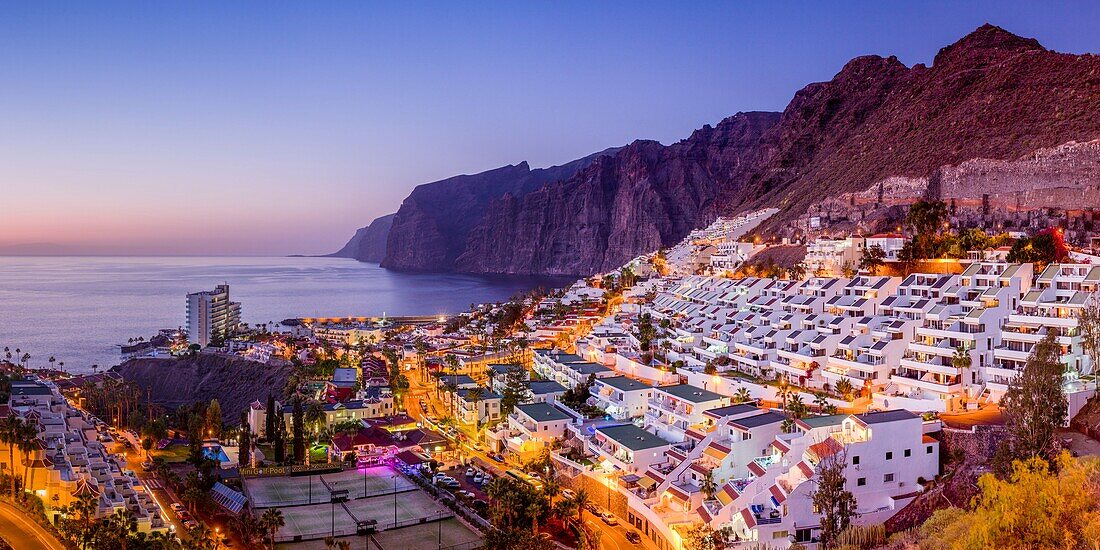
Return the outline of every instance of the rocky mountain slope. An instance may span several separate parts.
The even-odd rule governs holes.
[[[571,275],[615,268],[639,253],[673,244],[712,215],[720,197],[727,193],[729,183],[744,178],[762,134],[777,123],[779,114],[758,112],[736,114],[712,128],[706,125],[686,140],[667,147],[653,141],[637,141],[612,156],[604,156],[572,178],[546,186],[523,197],[507,195],[493,202],[483,220],[473,229],[465,251],[457,260],[456,268],[466,272]]]
[[[230,424],[239,424],[240,415],[254,399],[264,400],[269,392],[279,398],[283,397],[288,377],[294,372],[291,365],[275,366],[238,357],[209,354],[198,355],[176,359],[168,358],[154,358],[134,359],[112,368],[126,380],[136,383],[138,387],[149,390],[152,402],[172,409],[181,405],[199,401],[208,402],[213,399],[217,399],[222,410],[224,421]]]
[[[533,170],[524,162],[472,175],[461,175],[416,187],[404,201],[396,214],[388,237],[383,267],[402,270],[453,270],[455,259],[465,250],[470,230],[485,214],[490,202],[504,195],[522,196],[549,183],[568,178],[600,157],[614,153],[618,149],[609,149],[562,165]]]
[[[358,229],[351,239],[338,251],[326,256],[333,257],[350,258],[365,262],[379,263],[384,259],[385,255],[388,236],[396,214],[391,214],[374,219],[368,226]]]
[[[674,244],[690,231],[719,216],[769,206],[781,211],[758,230],[767,234],[798,234],[797,220],[823,200],[866,191],[881,182],[901,182],[888,188],[908,189],[913,181],[927,181],[913,189],[938,196],[942,189],[935,174],[973,159],[1011,162],[1043,149],[1100,138],[1100,56],[1056,53],[992,25],[985,25],[937,53],[932,65],[907,67],[894,57],[866,56],[851,60],[828,82],[813,83],[798,91],[783,113],[740,113],[670,146],[641,140],[613,153],[571,163],[573,169],[538,176],[524,165],[418,186],[395,217],[383,266],[404,269],[449,270],[482,273],[582,275],[617,267],[638,254]],[[1088,173],[1073,185],[1096,188],[1100,175]],[[951,183],[950,192],[988,187],[963,181]],[[877,202],[890,203],[889,191],[876,193]],[[951,197],[966,202],[982,197]]]

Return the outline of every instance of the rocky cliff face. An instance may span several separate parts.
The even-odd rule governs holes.
[[[532,170],[526,162],[472,175],[464,175],[418,186],[403,202],[395,217],[388,237],[385,256],[381,265],[387,268],[402,270],[448,271],[455,268],[455,259],[464,251],[470,230],[485,214],[490,202],[505,195],[522,196],[549,183],[568,178],[600,157],[613,153],[618,149],[610,149],[558,166]]]
[[[907,67],[893,57],[866,56],[851,60],[831,81],[811,84],[798,91],[783,113],[741,113],[669,146],[642,140],[612,154],[577,164],[571,177],[562,169],[553,177],[537,176],[524,165],[419,186],[398,211],[383,266],[405,269],[436,269],[486,273],[583,275],[616,267],[636,255],[674,243],[715,216],[764,207],[778,207],[781,211],[758,231],[790,235],[799,229],[794,222],[824,198],[866,191],[878,182],[926,179],[946,166],[958,166],[969,159],[1014,160],[1041,149],[1100,138],[1100,58],[1092,55],[1072,55],[1048,51],[1033,39],[1022,38],[987,24],[939,52],[931,66]],[[1090,175],[1093,187],[1100,176]]]
[[[731,207],[771,204],[784,209],[764,230],[782,227],[822,197],[866,189],[891,176],[927,177],[945,165],[956,165],[973,158],[1012,160],[1040,149],[1074,141],[1087,141],[1100,136],[1100,118],[1095,115],[1100,96],[1100,58],[1092,55],[1068,55],[1045,50],[1036,40],[1022,38],[987,24],[937,54],[931,67],[906,68],[893,58],[866,57],[853,60],[830,82],[811,85],[797,94],[775,129],[764,140],[772,150],[740,194],[730,198]]]
[[[217,398],[223,413],[223,420],[230,424],[238,424],[241,414],[253,400],[264,400],[269,392],[279,398],[283,397],[287,379],[294,369],[289,365],[276,366],[236,357],[207,354],[200,354],[178,359],[164,358],[148,358],[131,360],[112,368],[126,380],[136,383],[140,388],[149,390],[153,402],[171,409],[198,401],[208,402]]]
[[[507,195],[492,203],[485,217],[471,232],[466,251],[457,259],[456,268],[462,271],[492,273],[574,275],[615,268],[639,253],[674,244],[694,227],[715,215],[718,200],[730,181],[736,181],[747,167],[762,134],[778,121],[778,113],[741,113],[723,121],[716,127],[704,127],[685,140],[668,147],[652,141],[637,141],[612,156],[603,157],[570,179],[543,187],[522,197]]]
[[[352,258],[360,261],[377,263],[382,261],[385,255],[388,236],[396,214],[391,214],[374,219],[368,226],[358,229],[351,239],[338,251],[327,256],[333,257]]]

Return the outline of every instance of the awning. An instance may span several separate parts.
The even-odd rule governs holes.
[[[638,479],[637,484],[641,487],[646,489],[650,489],[656,485],[656,481],[651,478],[647,476],[643,476]]]

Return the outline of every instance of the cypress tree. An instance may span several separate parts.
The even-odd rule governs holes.
[[[239,458],[238,463],[240,467],[247,467],[251,461],[251,435],[246,412],[242,412],[241,417],[240,434],[238,439],[239,449]]]
[[[305,459],[304,426],[304,412],[302,406],[302,402],[300,398],[294,398],[292,417],[293,445],[293,458],[296,462],[303,463]]]

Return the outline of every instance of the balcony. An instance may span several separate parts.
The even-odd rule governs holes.
[[[891,376],[891,381],[902,386],[913,387],[939,394],[949,394],[962,391],[962,385],[957,376],[938,376],[933,373],[922,373],[910,371],[903,369]]]

